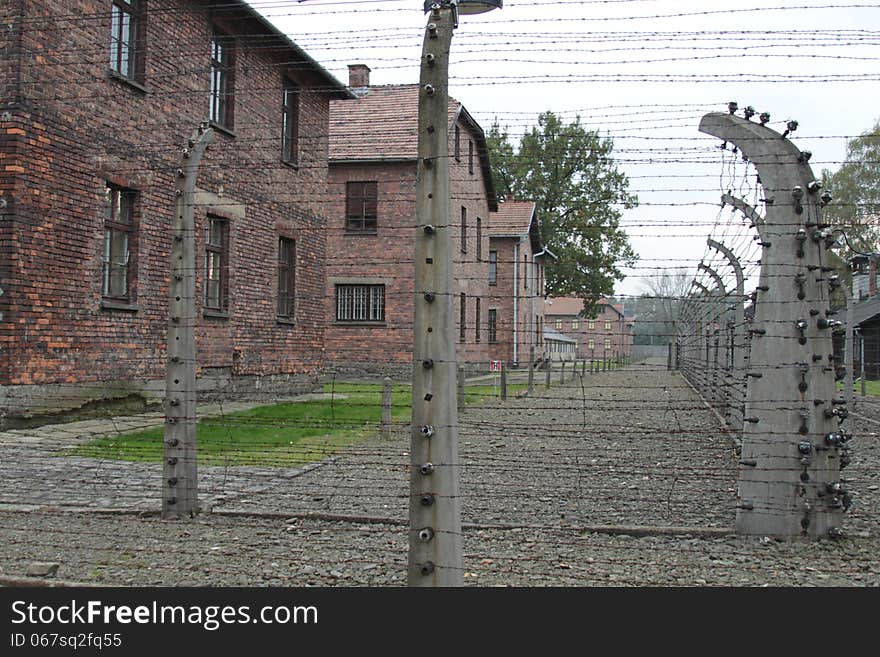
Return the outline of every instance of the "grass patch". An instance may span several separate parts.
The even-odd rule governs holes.
[[[866,380],[865,383],[866,395],[871,396],[880,397],[880,381]],[[855,381],[853,388],[854,395],[861,395],[861,381]],[[840,381],[836,383],[838,390],[844,390],[844,383]]]
[[[324,399],[274,404],[200,420],[197,427],[198,464],[209,466],[239,466],[244,465],[294,467],[321,460],[376,433],[381,419],[381,384],[361,383],[327,383],[323,391],[331,397]],[[143,462],[160,462],[163,456],[164,427],[160,427],[123,435],[102,437],[66,451],[60,455]],[[397,384],[392,387],[392,420],[396,423],[409,423],[411,415],[411,389],[409,385]],[[469,405],[482,403],[498,394],[491,385],[467,386],[466,401]],[[508,394],[512,397],[527,385],[508,385]]]

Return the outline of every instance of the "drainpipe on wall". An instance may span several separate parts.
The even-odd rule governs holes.
[[[518,278],[519,244],[514,244],[513,272],[513,343],[512,364],[515,365],[518,363],[518,334],[517,330],[518,322]]]

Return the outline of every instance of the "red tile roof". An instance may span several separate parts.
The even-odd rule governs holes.
[[[490,219],[489,235],[493,237],[512,236],[523,236],[528,234],[536,207],[533,201],[507,201],[499,204],[498,211],[491,214]]]
[[[576,297],[558,297],[545,299],[544,308],[545,315],[567,315],[576,316],[583,312],[584,308],[584,304],[583,299]],[[597,301],[597,306],[606,306],[611,308],[623,318],[622,304],[609,304],[607,299],[601,298]]]
[[[403,85],[371,86],[366,94],[352,102],[332,101],[330,109],[330,131],[329,160],[416,160],[418,152],[418,113],[419,85]],[[448,124],[452,130],[461,108],[461,103],[450,97],[448,115]]]

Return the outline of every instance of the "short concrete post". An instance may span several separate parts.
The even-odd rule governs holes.
[[[383,378],[382,399],[381,432],[382,439],[390,439],[391,435],[392,411],[392,380],[388,377]]]

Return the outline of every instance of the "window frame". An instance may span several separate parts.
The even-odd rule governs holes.
[[[296,247],[297,241],[293,238],[281,235],[278,238],[278,252],[277,256],[278,268],[276,315],[278,319],[288,322],[294,322],[296,313],[296,270],[297,258]],[[287,247],[288,261],[283,258],[286,245]]]
[[[467,210],[466,206],[461,206],[460,246],[461,253],[465,254],[468,252],[467,245]]]
[[[497,308],[488,308],[487,325],[487,339],[490,344],[497,343]]]
[[[112,75],[120,77],[126,80],[142,83],[144,78],[145,42],[146,33],[145,28],[145,0],[111,0],[110,33],[110,58],[109,69]],[[124,21],[115,19],[117,15],[128,17],[128,29],[125,30]]]
[[[212,31],[211,40],[209,102],[209,123],[230,131],[234,128],[235,78],[236,50],[235,38],[215,25]]]
[[[475,342],[480,344],[481,340],[481,297],[475,297]]]
[[[466,314],[467,298],[466,293],[460,293],[459,326],[459,343],[466,343]]]
[[[378,212],[379,198],[378,181],[353,180],[346,182],[345,205],[345,232],[355,234],[376,234],[378,230]],[[353,201],[359,201],[360,207],[360,214],[355,214],[351,212]],[[359,195],[355,195],[353,191],[358,185],[363,186]],[[368,210],[373,210],[371,217]],[[372,193],[367,194],[368,188]]]
[[[461,135],[460,126],[456,123],[454,127],[454,158],[456,162],[461,162],[461,151],[460,147]]]
[[[488,285],[497,285],[497,273],[498,251],[490,249],[488,253]]]
[[[574,330],[579,330],[579,320],[577,319],[572,319],[571,322],[571,329]]]
[[[386,285],[382,283],[365,282],[361,283],[334,283],[334,323],[344,325],[383,325],[386,321]],[[350,317],[341,317],[340,310],[346,302],[341,299],[341,293],[345,290],[351,290],[353,295],[357,294],[354,290],[362,290],[363,294],[361,298],[354,296],[348,299],[347,307]],[[355,317],[356,304],[363,303],[363,317]],[[380,316],[374,317],[378,298],[381,298]]]
[[[209,213],[206,217],[205,229],[203,297],[203,306],[205,310],[217,313],[227,313],[229,306],[229,286],[230,220],[225,217]],[[214,234],[212,228],[214,224],[220,225],[220,244],[212,241]],[[216,305],[211,285],[215,268],[218,276],[217,280]],[[212,266],[212,256],[216,257],[219,263],[216,268]]]
[[[468,166],[469,174],[474,174],[474,143],[472,139],[468,139]]]
[[[101,277],[101,293],[103,299],[115,302],[129,304],[136,300],[136,248],[137,226],[136,213],[137,191],[108,182],[106,183],[101,260],[102,264]],[[120,295],[113,287],[114,232],[125,235],[125,263],[115,263],[123,271],[124,291]],[[126,220],[122,221],[119,216],[125,207]]]
[[[282,126],[281,159],[283,163],[294,166],[299,166],[299,141],[300,87],[286,75],[282,80]]]
[[[604,330],[612,330],[612,323],[610,320],[606,320],[604,323]]]
[[[479,216],[476,219],[476,229],[475,227],[476,235],[475,237],[476,241],[475,249],[476,251],[476,261],[481,263],[482,259],[482,220]]]

